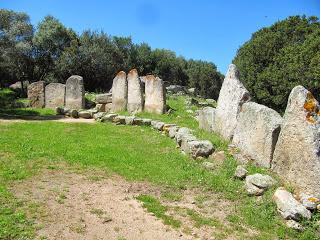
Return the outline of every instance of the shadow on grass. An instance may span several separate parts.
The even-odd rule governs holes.
[[[38,109],[26,108],[6,109],[1,109],[0,107],[0,119],[4,119],[8,120],[12,119],[12,120],[16,119],[29,120],[55,120],[64,118],[64,116],[60,115],[55,115],[53,110],[49,109]]]

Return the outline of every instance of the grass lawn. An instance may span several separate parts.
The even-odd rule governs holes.
[[[9,191],[9,185],[15,181],[30,177],[46,167],[51,167],[62,162],[77,166],[84,169],[93,168],[120,175],[130,181],[140,180],[167,187],[173,191],[190,188],[199,188],[205,191],[212,191],[216,192],[229,201],[234,202],[234,211],[227,218],[237,232],[237,226],[243,224],[260,232],[259,237],[253,239],[317,239],[319,214],[314,215],[314,220],[304,224],[308,228],[302,234],[286,228],[278,214],[275,206],[271,199],[273,190],[269,190],[258,202],[255,197],[248,197],[243,189],[243,181],[233,179],[233,174],[237,164],[229,154],[223,165],[214,172],[210,172],[202,168],[200,164],[184,155],[176,148],[173,140],[148,127],[130,126],[116,126],[110,123],[84,124],[78,123],[36,122],[22,123],[0,124],[0,239],[33,239],[34,231],[32,220],[28,219],[22,210],[23,203],[14,198]],[[196,128],[196,121],[184,111],[183,98],[170,99],[169,104],[176,105],[178,110],[171,115],[157,116],[157,118],[169,123],[177,123],[181,126]],[[160,218],[178,228],[179,223],[166,214],[166,208],[162,206],[159,200],[149,196],[140,196],[139,200],[143,202],[146,208]],[[206,133],[200,130],[195,131],[199,138],[210,139],[219,149],[226,149],[227,143],[212,134]],[[190,217],[194,218],[198,225],[212,225],[216,224],[210,219],[204,219],[193,212],[187,212]],[[267,171],[253,166],[247,167],[251,173]],[[154,117],[144,113],[140,115]]]

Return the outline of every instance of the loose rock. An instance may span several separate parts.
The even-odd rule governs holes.
[[[241,179],[244,179],[246,176],[248,172],[243,166],[239,165],[239,167],[238,165],[235,171],[234,177]]]
[[[298,221],[299,221],[303,218],[310,219],[311,217],[311,212],[308,210],[300,203],[295,199],[291,193],[282,188],[278,188],[275,192],[273,196],[273,198],[277,206],[278,210],[278,211],[284,219],[292,219]]]

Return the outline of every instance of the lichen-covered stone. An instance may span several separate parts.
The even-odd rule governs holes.
[[[179,128],[179,129],[175,135],[175,138],[178,145],[181,146],[181,142],[184,135],[191,134],[192,132],[193,131],[188,128],[184,127],[181,128]]]
[[[319,104],[308,90],[301,86],[296,86],[291,92],[288,100],[288,104],[284,115],[284,119],[274,154],[272,165],[272,169],[279,174],[282,179],[289,182],[294,186],[306,193],[314,196],[320,199],[320,119]]]
[[[74,76],[69,77],[66,82],[66,89],[65,102],[65,106],[72,109],[83,109],[85,106],[85,102],[84,93],[85,95],[83,79],[82,77],[77,75],[72,75]]]
[[[198,121],[199,123],[199,128],[209,132],[213,132],[214,130],[215,112],[215,108],[209,107],[205,107],[199,111]]]
[[[176,134],[179,129],[179,127],[178,126],[174,126],[170,128],[168,132],[168,136],[171,138],[175,138]]]
[[[39,81],[30,84],[27,89],[28,91],[28,98],[30,101],[30,106],[34,108],[43,108],[45,105],[45,85],[43,81]]]
[[[247,189],[248,194],[251,195],[255,195],[257,196],[263,194],[263,192],[272,186],[276,183],[274,179],[271,177],[270,176],[257,173],[257,174],[250,175],[246,177],[245,181],[245,185]]]
[[[113,80],[112,91],[112,111],[115,112],[124,111],[127,109],[128,93],[128,84],[126,76],[126,73],[122,71],[120,71]]]
[[[238,118],[237,124],[235,129],[233,138],[232,143],[236,145],[242,152],[244,154],[255,160],[258,165],[263,167],[270,168],[276,143],[280,132],[280,128],[282,123],[282,117],[275,111],[269,108],[259,104],[252,102],[248,102],[243,104],[240,112]]]
[[[101,118],[102,122],[106,122],[107,121],[112,122],[115,117],[119,115],[117,114],[109,113],[111,114],[107,114]]]
[[[275,192],[273,196],[273,198],[277,206],[278,210],[278,211],[284,219],[291,219],[299,221],[303,218],[310,219],[311,217],[311,212],[308,210],[300,203],[295,199],[291,193],[282,188],[278,188]]]
[[[126,124],[126,116],[118,115],[119,116],[115,116],[112,121],[114,123],[118,125],[119,125],[123,124],[122,125]]]
[[[148,75],[144,77],[145,81],[145,103],[144,110],[147,112],[159,114],[163,114],[165,112],[166,108],[166,97],[164,84],[162,79],[159,78],[152,75]]]
[[[133,113],[135,113],[142,112],[144,100],[143,99],[142,88],[138,73],[136,69],[134,69],[129,72],[127,76],[128,86],[128,99],[127,108],[128,112]]]
[[[214,125],[215,131],[221,135],[224,139],[231,140],[234,134],[234,130],[237,123],[237,119],[243,103],[244,103],[250,100],[250,94],[240,81],[239,78],[239,73],[235,65],[231,64],[229,67],[228,71],[222,85],[217,103],[217,107],[215,113],[215,121]]]
[[[65,104],[65,94],[66,88],[64,84],[58,83],[49,83],[45,88],[45,107],[48,108],[54,109],[57,107],[64,106]]]
[[[133,125],[134,123],[134,121],[135,117],[133,116],[126,116],[125,120],[125,124],[128,125]]]

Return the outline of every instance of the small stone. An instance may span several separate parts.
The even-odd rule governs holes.
[[[175,135],[175,138],[178,145],[181,146],[182,139],[184,135],[191,134],[192,132],[189,128],[183,127],[181,128],[179,128],[179,129]]]
[[[151,121],[153,120],[144,118],[142,120],[141,118],[142,124],[142,125],[149,126],[151,125]]]
[[[234,177],[241,179],[244,179],[246,176],[248,172],[243,166],[239,165],[239,167],[238,165],[235,171]]]
[[[298,221],[302,219],[303,218],[310,219],[311,217],[311,212],[308,210],[300,203],[295,199],[291,193],[282,188],[278,188],[275,192],[273,196],[273,198],[277,206],[278,211],[284,219],[292,219]]]
[[[307,208],[309,210],[313,210],[317,209],[317,206],[320,202],[320,200],[317,198],[310,195],[309,195],[302,193],[300,195],[300,200],[303,206]]]
[[[214,170],[215,168],[215,164],[214,164],[210,162],[203,162],[202,165],[205,169],[210,170]]]
[[[104,122],[108,121],[112,122],[115,117],[119,115],[117,114],[106,114],[106,115],[102,117],[102,122]]]
[[[62,107],[56,107],[56,115],[64,115],[64,111]]]
[[[260,188],[254,185],[249,182],[248,183],[246,180],[245,185],[248,195],[253,196],[253,195],[255,196],[259,196],[263,194],[265,190],[264,188]]]
[[[179,129],[179,127],[177,126],[173,126],[169,128],[168,135],[170,138],[175,138],[175,136],[177,132]]]
[[[286,226],[289,228],[299,231],[303,231],[304,229],[304,227],[299,223],[293,220],[290,220],[286,221]]]
[[[274,179],[271,177],[270,176],[257,173],[257,174],[250,175],[246,177],[246,181],[249,182],[254,185],[260,188],[268,188],[272,186],[276,183]]]
[[[70,112],[70,116],[73,118],[78,118],[79,116],[78,115],[78,111],[76,109],[72,109]]]
[[[107,114],[104,112],[99,112],[94,114],[93,113],[93,117],[95,120],[100,119]]]
[[[114,123],[117,125],[126,124],[126,120],[125,122],[126,118],[126,116],[123,116],[119,115],[115,117],[114,117],[112,121]]]
[[[226,158],[225,153],[224,151],[217,151],[219,152],[214,152],[214,153],[210,155],[210,159],[211,159],[218,162],[224,162]]]
[[[135,117],[133,116],[128,116],[126,117],[125,118],[125,124],[128,125],[133,125]]]
[[[143,125],[143,119],[139,118],[134,118],[133,123],[133,125],[138,125],[139,126]],[[151,123],[151,120],[150,121]]]
[[[88,119],[92,118],[92,116],[91,112],[87,110],[82,110],[84,111],[79,111],[78,114],[79,117],[82,118]]]

